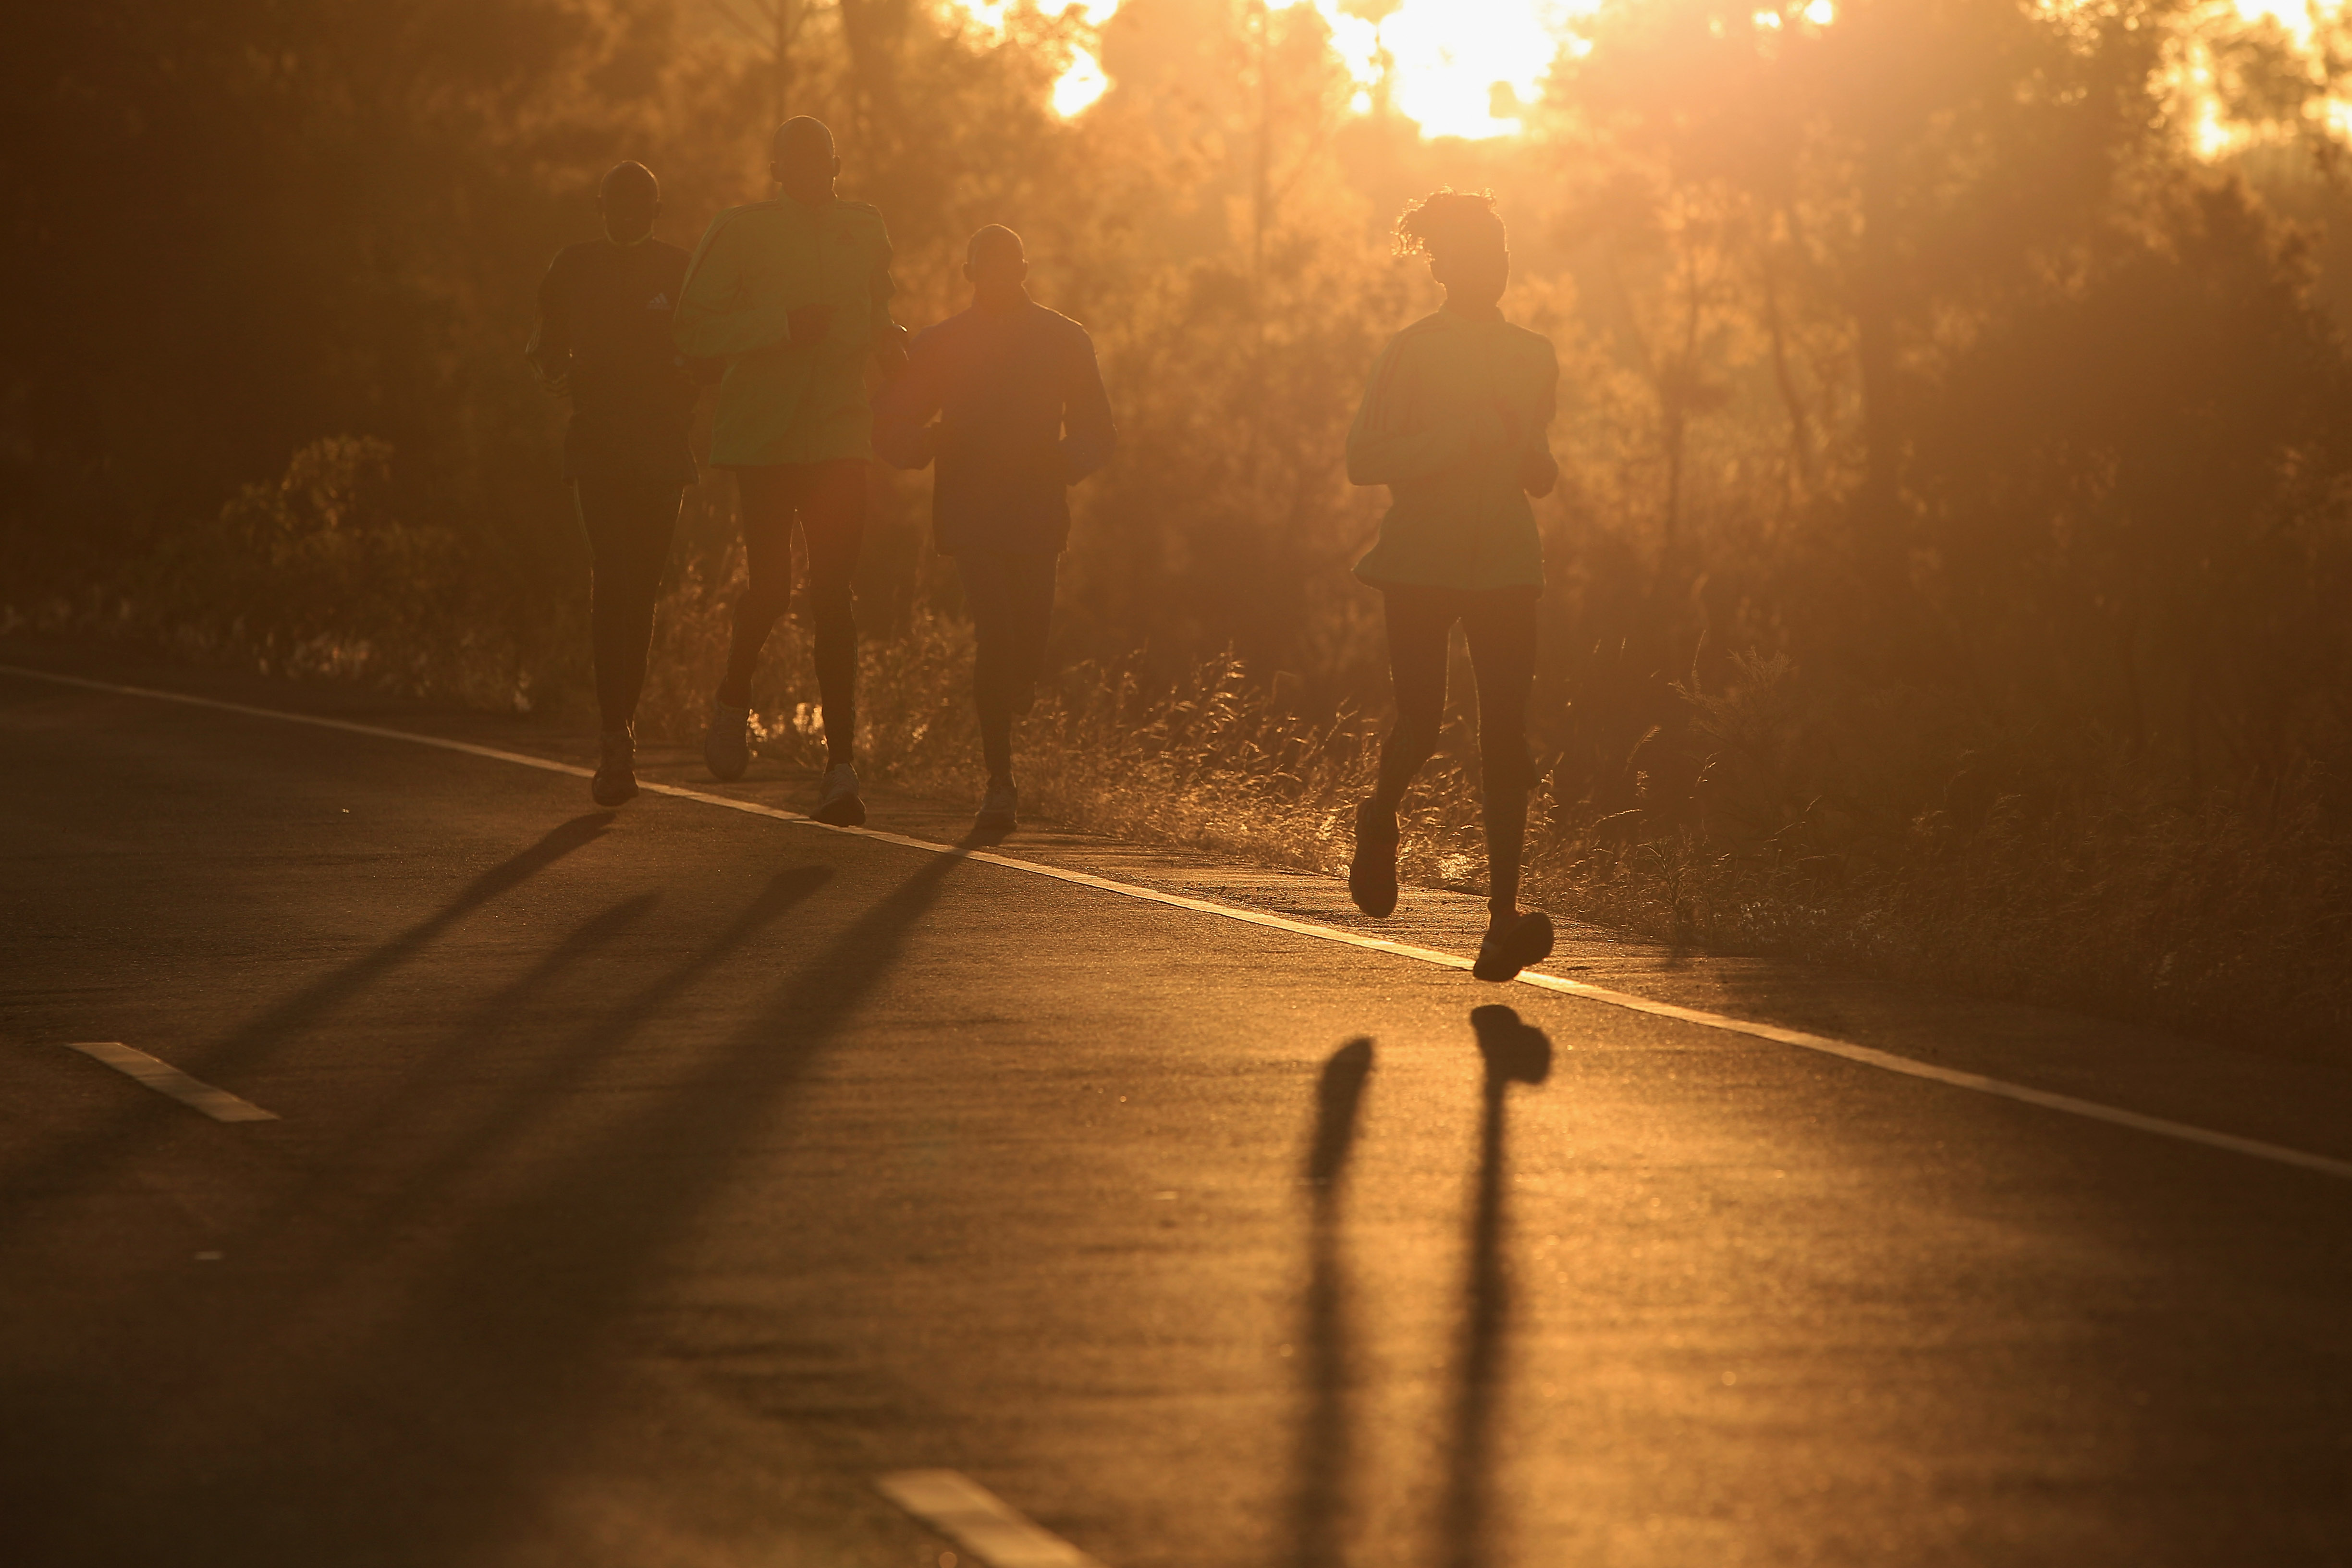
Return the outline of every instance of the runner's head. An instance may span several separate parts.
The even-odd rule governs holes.
[[[643,163],[626,160],[609,170],[600,184],[598,205],[608,237],[616,244],[632,245],[649,237],[660,208],[659,189],[656,177]]]
[[[1449,303],[1474,308],[1492,308],[1499,300],[1509,277],[1509,258],[1505,226],[1496,212],[1492,193],[1465,193],[1445,189],[1412,202],[1395,225],[1396,251],[1401,257],[1426,256],[1432,277],[1447,289]]]
[[[832,132],[824,122],[809,116],[795,116],[778,126],[772,140],[771,173],[788,198],[813,206],[833,196],[833,183],[841,166]]]
[[[988,225],[973,234],[968,243],[963,276],[974,285],[976,294],[983,298],[1004,298],[1019,291],[1028,270],[1023,240],[1016,233],[1000,225]]]

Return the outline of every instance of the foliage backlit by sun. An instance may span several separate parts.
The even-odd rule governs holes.
[[[1375,27],[1328,0],[1317,0],[1317,7],[1332,26],[1335,43],[1359,83],[1368,89],[1378,79],[1383,48],[1391,60],[1393,103],[1402,113],[1419,123],[1425,135],[1483,138],[1508,133],[1519,128],[1515,107],[1533,100],[1568,36],[1569,22],[1594,8],[1594,0],[1407,0]]]
[[[1431,136],[1489,137],[1507,134],[1518,127],[1511,110],[1533,100],[1566,37],[1569,21],[1595,8],[1600,0],[1405,0],[1376,26],[1344,7],[1341,0],[1293,0],[1312,6],[1330,27],[1334,47],[1360,88],[1357,106],[1367,110],[1387,57],[1393,104]],[[1097,57],[1082,48],[1053,89],[1053,105],[1066,117],[1090,107],[1110,85]],[[963,0],[962,8],[985,29],[1001,30],[1007,0]],[[1089,0],[1079,6],[1089,25],[1099,26],[1115,15],[1120,0]]]
[[[1313,7],[1329,26],[1334,48],[1359,87],[1355,106],[1368,111],[1385,71],[1391,105],[1430,137],[1492,138],[1519,130],[1518,110],[1535,100],[1559,50],[1580,47],[1573,25],[1600,8],[1605,0],[1402,0],[1376,25],[1355,13],[1381,7],[1348,5],[1346,0],[1288,0]],[[1080,47],[1051,92],[1055,111],[1069,118],[1089,109],[1112,85],[1095,53]],[[2309,47],[2315,11],[2308,0],[2221,0],[2247,21],[2273,20],[2285,29],[2297,46]],[[1787,26],[1829,26],[1836,18],[1836,0],[1809,0],[1803,4],[1759,4],[1750,21],[1759,30]],[[1001,32],[1005,13],[1019,0],[950,0],[987,30]],[[1080,0],[1076,7],[1090,26],[1099,26],[1115,16],[1121,0]],[[2216,129],[2201,139],[2209,142],[2223,133]],[[2316,8],[2331,15],[2339,7],[2324,4]]]

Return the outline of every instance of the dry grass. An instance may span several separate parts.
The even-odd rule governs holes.
[[[2329,826],[2325,777],[2309,769],[2252,801],[2218,795],[2185,801],[2151,783],[2117,753],[2094,749],[2023,772],[1976,756],[1938,807],[1907,814],[1831,808],[1815,794],[1778,822],[1755,802],[1797,801],[1816,760],[1799,674],[1779,661],[1748,661],[1746,683],[1717,694],[1689,694],[1692,741],[1711,748],[1696,800],[1602,816],[1555,773],[1531,806],[1528,901],[1627,931],[1714,951],[1775,953],[1937,987],[2103,1012],[2259,1047],[2341,1056],[2352,1031],[2352,840]],[[1372,784],[1378,730],[1363,714],[1301,716],[1225,658],[1202,664],[1175,689],[1150,689],[1128,670],[1087,665],[1068,670],[1020,728],[1018,775],[1030,807],[1074,827],[1338,875],[1349,857],[1351,808]],[[922,615],[904,637],[866,640],[861,688],[863,759],[874,774],[912,791],[954,798],[978,792],[980,749],[968,700],[971,636],[962,623]],[[1470,714],[1450,714],[1447,747],[1407,798],[1401,868],[1413,883],[1484,890]],[[698,733],[709,676],[724,654],[723,593],[689,577],[664,606],[663,654],[684,696],[647,713],[647,728],[684,740]],[[781,627],[760,691],[763,749],[814,765],[823,750],[799,628]]]
[[[2249,1045],[2343,1058],[2352,1038],[2352,840],[2340,776],[2308,761],[2253,786],[2187,795],[2096,741],[1958,736],[1920,703],[1864,706],[1813,689],[1785,658],[1742,658],[1722,689],[1677,689],[1682,713],[1635,749],[1635,807],[1556,766],[1532,805],[1527,898],[1557,912],[1711,950],[1774,953],[1950,989],[2085,1008]],[[478,578],[457,539],[402,525],[373,498],[383,455],[367,443],[337,443],[303,454],[279,484],[254,488],[226,509],[216,535],[198,533],[130,581],[0,607],[0,628],[95,631],[158,644],[182,656],[495,709],[584,703],[584,632],[574,605],[524,637],[467,595]],[[1366,714],[1306,711],[1228,658],[1205,661],[1171,689],[1117,666],[1068,668],[1021,727],[1019,776],[1031,808],[1080,828],[1333,874],[1346,864],[1351,806],[1371,786],[1378,731]],[[951,798],[977,793],[980,749],[967,696],[971,647],[964,624],[918,609],[906,631],[863,643],[862,763],[898,786]],[[694,740],[722,660],[740,552],[689,549],[661,605],[640,729],[651,738]],[[1470,714],[1454,712],[1442,751],[1406,801],[1402,870],[1411,881],[1477,890],[1483,876]],[[805,639],[796,622],[779,627],[753,695],[764,751],[814,763],[823,742]],[[716,514],[688,517],[688,542],[725,537]]]

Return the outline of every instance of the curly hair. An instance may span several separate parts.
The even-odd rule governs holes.
[[[1466,238],[1490,232],[1487,226],[1501,226],[1492,192],[1458,192],[1448,187],[1411,202],[1395,223],[1393,254],[1400,258],[1432,257]]]

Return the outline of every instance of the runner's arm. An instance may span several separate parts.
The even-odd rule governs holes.
[[[706,232],[689,265],[673,321],[673,337],[678,350],[690,360],[728,358],[787,342],[791,337],[788,309],[782,300],[752,300],[747,275],[746,237],[729,214],[721,214]]]

